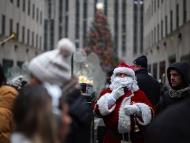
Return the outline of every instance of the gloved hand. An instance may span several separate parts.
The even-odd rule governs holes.
[[[111,96],[116,100],[122,96],[123,94],[124,96],[124,88],[123,87],[119,87],[115,89],[113,89],[112,93],[111,91]]]
[[[124,106],[125,112],[127,115],[135,115],[133,114],[140,115],[141,113],[141,111],[139,107],[137,107],[139,106],[134,104],[132,105],[126,105]]]
[[[27,82],[27,81],[25,77],[21,75],[14,77],[12,80],[8,81],[8,83],[9,85],[14,87],[19,90],[28,83]]]

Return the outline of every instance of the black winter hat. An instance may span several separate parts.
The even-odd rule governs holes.
[[[147,57],[144,55],[141,56],[137,58],[133,61],[134,64],[142,67],[147,68]]]

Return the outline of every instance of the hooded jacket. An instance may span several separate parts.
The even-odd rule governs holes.
[[[0,89],[0,142],[3,143],[8,143],[9,141],[9,137],[11,132],[13,131],[14,127],[13,117],[12,112],[12,108],[15,100],[18,93],[17,92],[13,87],[7,86],[1,86]]]
[[[188,64],[186,63],[175,63],[168,67],[167,72],[168,82],[171,88],[165,95],[161,96],[159,103],[157,107],[158,111],[159,112],[166,108],[168,106],[176,103],[183,100],[184,99],[188,98],[190,95],[190,68]],[[170,76],[170,72],[171,70],[175,70],[180,73],[181,76],[183,81],[185,82],[185,87],[177,90],[173,89],[171,85]]]

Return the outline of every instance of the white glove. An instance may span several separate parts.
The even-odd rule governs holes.
[[[124,108],[126,114],[129,115],[135,115],[133,114],[140,115],[141,114],[141,110],[140,109],[137,105],[133,104],[134,105],[125,105]]]
[[[115,89],[111,92],[111,96],[116,100],[119,99],[123,94],[124,96],[124,88],[122,87],[117,87],[119,88]]]
[[[8,84],[15,87],[19,90],[25,85],[27,84],[27,81],[25,77],[21,75],[14,77],[13,79],[8,82]]]

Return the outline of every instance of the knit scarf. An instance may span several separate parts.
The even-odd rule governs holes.
[[[170,89],[169,94],[171,98],[180,98],[184,96],[184,94],[183,93],[187,91],[189,91],[190,93],[190,86],[187,87],[179,90],[176,90]]]

